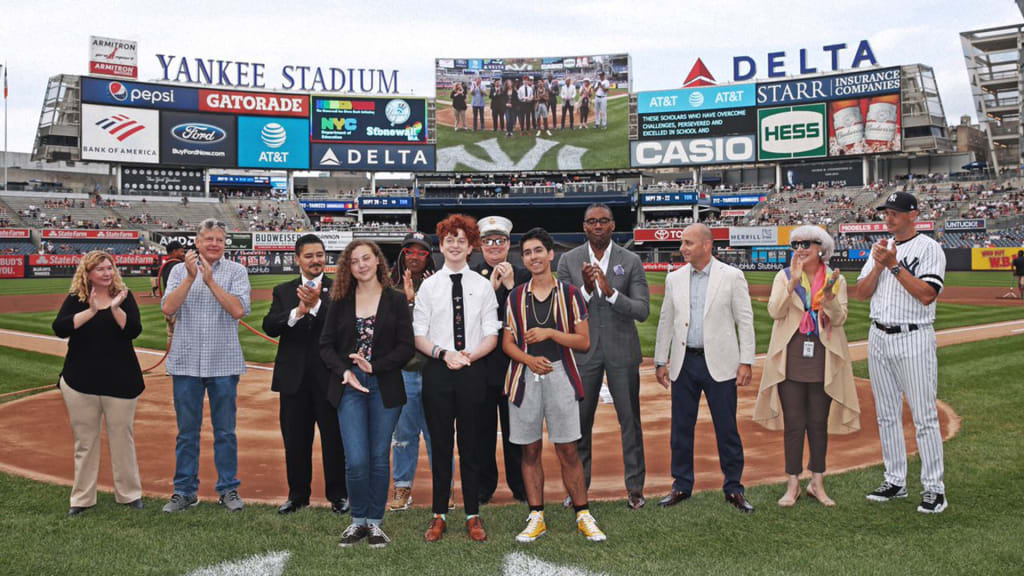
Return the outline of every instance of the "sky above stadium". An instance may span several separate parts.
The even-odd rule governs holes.
[[[430,2],[272,2],[263,0],[196,2],[77,1],[72,2],[8,2],[0,19],[0,61],[9,65],[9,150],[31,152],[48,78],[58,73],[87,74],[89,35],[134,40],[139,43],[139,80],[160,80],[164,73],[157,55],[265,63],[267,88],[278,88],[283,65],[398,70],[399,92],[433,97],[434,57],[487,58],[628,53],[632,56],[633,91],[679,88],[698,56],[720,83],[732,81],[734,56],[750,56],[756,62],[758,79],[767,77],[768,52],[786,51],[785,70],[790,76],[799,73],[799,50],[806,49],[807,65],[823,70],[832,64],[822,46],[845,43],[849,48],[839,53],[840,68],[850,68],[858,41],[868,39],[880,66],[920,63],[933,66],[948,121],[956,124],[962,114],[975,115],[958,32],[1022,22],[1021,12],[1012,0],[863,0],[859,2],[822,2],[818,0],[735,1],[719,2],[631,0],[476,2],[437,0]]]

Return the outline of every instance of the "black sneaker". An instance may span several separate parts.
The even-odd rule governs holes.
[[[944,494],[927,491],[923,493],[921,502],[917,509],[918,512],[932,514],[937,514],[942,512],[947,508],[948,504]]]
[[[391,541],[390,539],[378,525],[374,524],[369,524],[367,540],[369,548],[385,548]]]
[[[369,533],[368,525],[360,524],[350,524],[343,532],[339,541],[338,546],[345,548],[350,547],[356,544],[363,539],[366,538]]]
[[[886,502],[896,498],[906,498],[908,494],[905,487],[892,484],[886,481],[874,491],[866,496],[866,499],[877,502]]]

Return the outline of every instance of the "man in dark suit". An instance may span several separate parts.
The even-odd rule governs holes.
[[[588,489],[591,480],[592,430],[602,382],[606,376],[620,425],[628,508],[638,509],[644,506],[645,461],[640,414],[639,387],[639,367],[642,360],[639,338],[635,322],[645,322],[649,314],[649,289],[641,260],[637,255],[617,245],[611,240],[616,224],[608,205],[597,203],[587,207],[584,218],[584,230],[588,242],[562,255],[558,265],[558,278],[580,288],[587,305],[590,321],[590,350],[584,354],[577,354],[577,360],[583,383],[584,397],[580,404],[582,437],[577,451],[583,463]]]
[[[498,345],[485,359],[487,377],[485,397],[478,418],[478,454],[480,486],[480,503],[485,504],[491,500],[498,484],[498,472],[496,460],[497,427],[500,419],[506,482],[514,498],[519,501],[525,501],[526,497],[521,467],[521,446],[510,443],[509,412],[507,399],[503,393],[505,377],[510,359]],[[499,216],[489,216],[478,221],[482,243],[483,263],[472,268],[490,281],[498,303],[498,319],[504,322],[507,297],[515,286],[530,280],[531,276],[529,271],[508,261],[512,223],[509,219]]]
[[[332,511],[344,514],[348,509],[344,454],[336,410],[328,403],[327,392],[329,373],[320,356],[319,343],[329,304],[328,295],[333,282],[323,274],[326,257],[323,243],[316,235],[307,234],[296,240],[295,261],[301,271],[300,277],[274,287],[272,306],[263,321],[263,329],[268,335],[279,338],[271,389],[280,393],[280,421],[285,447],[289,498],[277,511],[281,514],[288,514],[308,505],[311,492],[314,425],[319,426],[327,498],[332,502]]]

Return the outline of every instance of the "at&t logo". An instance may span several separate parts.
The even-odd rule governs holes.
[[[262,141],[268,148],[275,149],[282,147],[287,142],[287,133],[284,127],[280,124],[276,122],[269,122],[263,126],[260,135]],[[288,162],[289,152],[271,151],[261,151],[259,157],[259,162],[281,163]]]

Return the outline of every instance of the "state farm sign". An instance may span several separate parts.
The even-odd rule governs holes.
[[[69,239],[71,240],[80,239],[125,240],[137,240],[139,237],[139,231],[123,230],[71,230],[50,229],[41,231],[41,237],[45,239]]]

